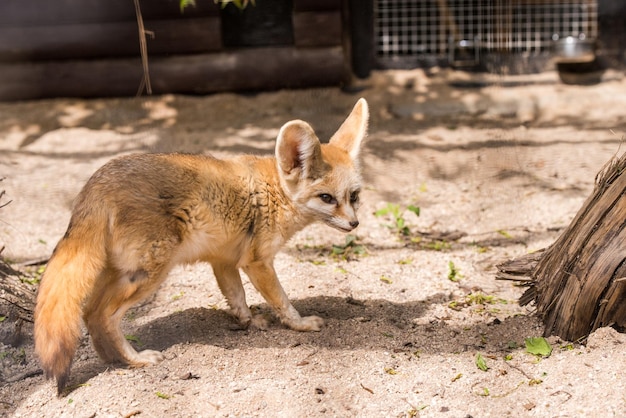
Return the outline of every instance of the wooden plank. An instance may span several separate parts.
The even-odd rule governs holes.
[[[296,46],[306,47],[313,46],[326,46],[341,45],[342,40],[341,11],[332,11],[330,12],[298,12],[293,15],[294,39]]]
[[[284,88],[297,88],[317,86],[339,85],[343,78],[343,51],[339,47],[301,49],[290,47],[241,49],[235,52],[167,58],[155,62],[152,83],[156,92],[171,92],[204,93],[239,90],[270,90]]]
[[[140,54],[137,25],[135,21],[125,22],[82,24],[71,24],[60,26],[55,26],[12,28],[0,28],[0,61],[70,59],[121,56],[136,56]],[[149,55],[195,53],[217,51],[222,49],[220,22],[219,17],[210,17],[179,20],[144,21],[145,29],[154,32],[154,37],[146,36]]]
[[[342,0],[294,0],[294,11],[297,12],[320,11],[341,11],[341,4]]]
[[[1,0],[0,5],[0,27],[14,27],[60,25],[76,23],[93,23],[134,21],[136,18],[133,0],[36,0]],[[215,4],[213,0],[196,0],[196,7],[189,7],[181,14],[178,0],[141,0],[140,4],[143,18],[147,20],[156,19],[170,19],[215,16],[219,16],[219,6]]]
[[[193,93],[200,94],[225,91],[262,90],[338,85],[345,79],[343,50],[339,47],[313,48],[278,47],[246,49],[227,53],[203,54],[150,58],[151,81],[154,93]],[[139,58],[117,59],[0,64],[0,100],[21,100],[51,97],[83,97],[134,96],[142,78],[142,66]]]

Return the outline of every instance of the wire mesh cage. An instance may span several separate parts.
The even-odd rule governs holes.
[[[375,54],[378,65],[385,67],[398,67],[422,65],[447,64],[457,66],[487,67],[500,65],[520,59],[528,64],[533,59],[543,62],[554,53],[554,45],[558,40],[567,38],[583,41],[595,40],[598,35],[598,12],[597,0],[375,0],[374,35]]]

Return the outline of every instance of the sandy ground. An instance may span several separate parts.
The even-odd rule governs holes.
[[[525,352],[524,338],[540,336],[543,328],[532,307],[520,308],[515,302],[523,290],[494,279],[495,264],[547,246],[566,227],[592,189],[596,172],[619,150],[626,127],[626,82],[619,73],[607,74],[603,83],[591,86],[566,86],[552,72],[532,77],[497,79],[495,84],[467,87],[463,73],[403,71],[376,73],[356,94],[331,88],[246,95],[222,94],[204,97],[164,96],[133,99],[59,100],[0,104],[0,188],[13,203],[0,210],[0,241],[5,259],[36,276],[37,267],[23,268],[20,263],[48,257],[67,226],[72,200],[89,176],[108,159],[131,152],[174,151],[208,153],[223,157],[240,153],[271,154],[280,125],[296,117],[311,122],[321,139],[328,139],[361,95],[369,101],[372,115],[364,159],[365,189],[355,241],[346,247],[346,236],[319,224],[300,232],[277,257],[275,269],[299,312],[322,316],[327,324],[320,333],[297,333],[274,322],[268,330],[235,331],[208,265],[178,267],[154,297],[130,311],[123,329],[137,347],[162,350],[167,360],[157,366],[133,370],[101,363],[85,334],[72,369],[72,391],[57,399],[53,383],[42,378],[33,350],[31,326],[26,326],[21,346],[0,345],[0,414],[5,416],[42,417],[349,416],[379,417],[626,416],[626,336],[611,329],[599,329],[584,345],[551,337],[552,355],[542,359]],[[399,205],[399,215],[409,226],[409,238],[400,237],[390,218],[373,214],[390,205]],[[269,314],[268,307],[246,281],[249,303]],[[487,361],[486,372],[476,366],[478,353]],[[421,208],[419,217],[405,209],[409,204]],[[0,329],[13,326],[9,316],[0,322]]]

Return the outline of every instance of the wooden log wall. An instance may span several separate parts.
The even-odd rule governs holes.
[[[291,88],[326,85],[339,85],[346,77],[345,56],[342,45],[342,25],[341,0],[293,0],[290,28],[293,32],[292,43],[278,46],[228,47],[224,45],[223,11],[211,0],[196,0],[196,7],[188,7],[181,13],[178,0],[140,0],[145,29],[149,32],[147,44],[151,81],[154,93],[207,93],[225,91]],[[51,97],[79,97],[132,96],[136,94],[143,76],[137,22],[133,0],[28,0],[1,0],[0,5],[0,100],[18,100]],[[284,4],[284,0],[256,0],[256,7]]]

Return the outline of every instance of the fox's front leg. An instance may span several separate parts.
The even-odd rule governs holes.
[[[212,267],[217,280],[218,285],[222,293],[226,298],[230,308],[230,312],[238,321],[243,330],[251,326],[261,329],[267,329],[267,320],[260,315],[253,316],[246,302],[245,293],[238,268],[231,264],[225,263],[213,263]]]
[[[322,318],[314,316],[301,317],[297,310],[291,304],[284,290],[278,280],[276,273],[272,264],[263,262],[256,262],[248,265],[243,268],[246,273],[249,277],[251,282],[275,311],[281,322],[290,328],[299,331],[319,331],[323,325],[324,322]]]

